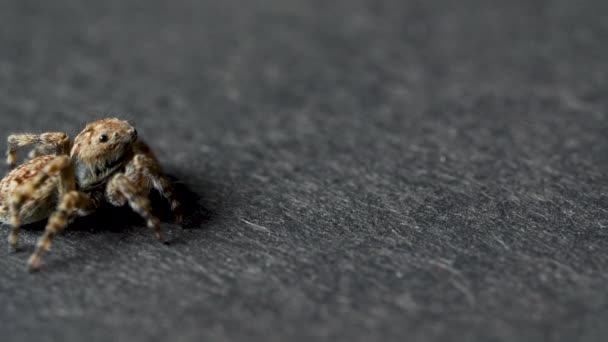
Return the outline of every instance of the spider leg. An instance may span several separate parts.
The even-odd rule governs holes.
[[[173,185],[171,181],[167,177],[162,174],[159,174],[151,176],[154,188],[162,194],[169,202],[171,206],[171,209],[174,214],[176,222],[180,224],[183,222],[183,210],[180,203],[176,198]]]
[[[44,252],[49,251],[53,238],[58,234],[64,230],[68,223],[70,218],[76,214],[82,215],[92,211],[100,205],[86,194],[75,190],[67,193],[62,197],[59,205],[55,211],[50,217],[48,221],[43,234],[39,239],[35,251],[30,257],[28,261],[29,270],[36,270],[40,263],[41,257]]]
[[[59,193],[59,198],[61,198],[67,193],[76,189],[76,187],[74,175],[70,160],[68,156],[63,155],[56,157],[52,160],[42,169],[38,175],[22,184],[17,188],[9,199],[10,221],[12,228],[9,238],[9,243],[13,250],[17,248],[19,234],[21,222],[21,207],[30,199],[34,199],[40,196],[41,185],[50,178],[59,175],[58,189]]]
[[[28,159],[33,159],[38,157],[44,155],[52,154],[53,152],[54,151],[50,150],[48,146],[41,145],[35,147],[29,151],[28,155]]]
[[[8,137],[8,146],[6,154],[7,159],[6,161],[10,168],[15,167],[17,157],[16,150],[17,148],[31,145],[38,145],[30,153],[29,157],[32,158],[46,153],[53,150],[59,155],[68,153],[70,148],[70,140],[66,133],[59,132],[48,132],[50,133],[36,134],[13,134]]]
[[[124,174],[121,173],[116,175],[111,179],[106,188],[106,198],[113,206],[121,206],[128,203],[132,210],[137,213],[146,220],[147,226],[153,230],[156,238],[160,241],[162,241],[162,237],[159,219],[153,215],[151,205],[146,192],[139,190],[137,186]]]
[[[134,169],[134,173],[146,175],[151,182],[154,188],[168,201],[175,216],[176,223],[182,223],[183,219],[183,213],[180,202],[177,200],[172,182],[162,173],[160,166],[154,158],[141,154],[139,154],[134,157],[133,163]]]

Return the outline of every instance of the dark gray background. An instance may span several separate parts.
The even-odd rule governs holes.
[[[59,0],[39,2],[14,0],[0,2],[0,137],[19,131],[64,131],[75,135],[87,121],[114,114],[131,120],[157,153],[168,174],[175,178],[189,213],[184,230],[173,225],[165,202],[154,199],[171,244],[158,244],[137,216],[126,209],[110,209],[79,221],[57,239],[39,274],[25,273],[25,261],[43,227],[37,224],[23,231],[24,252],[9,254],[4,236],[0,240],[0,340],[5,341],[199,341],[372,340],[445,341],[603,341],[608,333],[608,201],[607,163],[608,9],[607,1],[411,1],[397,0],[101,1]]]

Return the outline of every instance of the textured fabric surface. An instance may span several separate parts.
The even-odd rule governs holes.
[[[28,274],[24,265],[44,225],[27,226],[21,235],[26,251],[9,254],[5,237],[0,238],[0,340],[5,341],[347,341],[604,341],[608,333],[608,195],[607,168],[608,1],[549,1],[257,0],[245,1],[25,1],[0,1],[0,137],[20,131],[64,131],[74,135],[89,121],[112,114],[131,120],[157,153],[168,174],[175,178],[189,213],[184,229],[173,224],[166,204],[156,196],[154,202],[171,243],[159,245],[138,217],[125,208],[108,209],[74,223],[55,243],[40,273]]]

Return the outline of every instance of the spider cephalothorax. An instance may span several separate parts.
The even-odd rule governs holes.
[[[7,162],[12,166],[16,165],[16,147],[36,145],[30,154],[30,160],[11,171],[0,183],[0,221],[10,223],[13,227],[8,241],[13,248],[17,247],[19,228],[22,223],[29,223],[48,218],[48,223],[29,262],[30,268],[37,268],[43,252],[49,249],[53,237],[65,228],[71,218],[88,214],[96,210],[105,201],[116,206],[128,205],[145,219],[149,227],[153,229],[156,237],[161,240],[160,221],[152,214],[148,194],[153,187],[169,200],[178,220],[181,220],[178,201],[174,197],[172,184],[163,174],[159,164],[148,146],[137,137],[137,131],[128,122],[118,119],[104,119],[90,124],[71,142],[65,133],[24,134],[12,135],[8,138]]]
[[[137,139],[137,131],[125,121],[114,119],[105,119],[87,125],[83,131],[75,137],[70,155],[74,165],[74,170],[78,184],[80,189],[87,189],[95,187],[103,183],[111,175],[126,164],[133,155],[133,146]]]

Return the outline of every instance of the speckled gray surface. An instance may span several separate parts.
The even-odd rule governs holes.
[[[61,130],[74,134],[89,120],[114,112],[131,120],[156,151],[168,173],[177,179],[189,213],[185,229],[171,225],[164,202],[155,200],[172,244],[157,244],[138,218],[125,209],[107,210],[77,222],[58,239],[39,274],[24,272],[27,251],[10,255],[4,238],[0,239],[0,330],[1,341],[341,341],[603,341],[608,333],[608,216],[607,147],[608,26],[606,1],[403,1],[399,0],[145,1],[17,1],[0,1],[0,136],[19,131]],[[42,227],[36,224],[22,233],[29,252]]]

